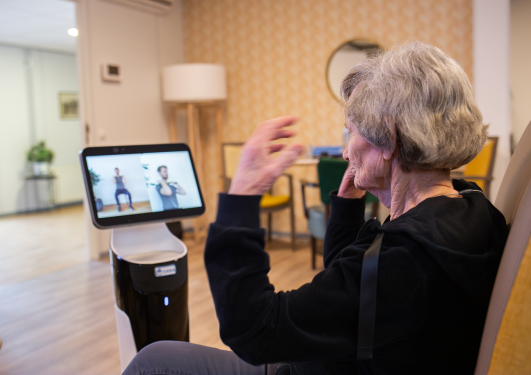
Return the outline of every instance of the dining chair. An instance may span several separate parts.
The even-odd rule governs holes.
[[[311,248],[311,259],[312,269],[316,269],[317,244],[317,240],[323,240],[325,235],[327,223],[330,211],[330,192],[339,188],[344,174],[348,166],[348,162],[342,159],[321,157],[317,165],[318,183],[301,180],[301,191],[304,213],[308,221],[308,230],[310,234]],[[319,188],[321,204],[309,207],[307,206],[306,197],[306,188],[310,187]],[[372,206],[371,217],[378,217],[378,212],[379,200],[371,194],[367,192],[366,203]]]
[[[497,149],[498,137],[489,137],[483,148],[480,152],[471,162],[464,166],[463,171],[461,175],[453,173],[454,177],[462,178],[468,181],[475,182],[483,191],[488,200],[490,197],[490,188],[493,177],[493,172]]]

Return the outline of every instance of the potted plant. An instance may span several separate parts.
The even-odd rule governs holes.
[[[94,187],[102,180],[100,175],[95,172],[92,168],[89,168],[90,177],[93,190],[95,192]],[[102,210],[103,208],[103,201],[100,199],[95,197],[96,207],[98,212]]]
[[[42,141],[31,147],[27,154],[27,160],[33,164],[33,174],[38,176],[43,175],[50,175],[50,165],[53,160],[54,156],[54,152],[46,147],[45,143],[46,142]]]

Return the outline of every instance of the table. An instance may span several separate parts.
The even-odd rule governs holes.
[[[317,165],[319,161],[319,159],[315,158],[304,158],[302,159],[298,159],[291,165],[296,166],[315,165]]]
[[[25,179],[28,183],[33,181],[36,207],[32,209],[29,204],[30,200],[30,189],[28,185],[26,192],[26,211],[42,210],[44,209],[49,210],[55,206],[55,185],[56,175],[30,175],[25,177]],[[41,201],[41,196],[39,186],[39,181],[47,181],[47,191],[48,195],[46,200]],[[46,205],[42,205],[43,201]]]

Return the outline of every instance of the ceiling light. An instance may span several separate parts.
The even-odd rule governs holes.
[[[73,37],[77,37],[78,35],[78,30],[76,28],[72,28],[68,30],[68,34]]]

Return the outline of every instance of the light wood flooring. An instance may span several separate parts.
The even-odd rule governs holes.
[[[0,219],[0,336],[4,342],[0,354],[0,375],[68,374],[120,374],[120,368],[114,312],[114,300],[109,262],[88,262],[84,242],[84,222],[82,210],[73,208],[56,212]],[[195,244],[193,240],[185,240],[189,250],[189,299],[191,342],[221,348],[226,348],[220,341],[214,308],[203,263],[203,244]],[[268,245],[272,268],[269,277],[277,290],[290,290],[310,281],[317,272],[310,269],[310,251],[307,241],[300,240],[297,251],[292,252],[288,242],[275,240]],[[39,260],[28,261],[35,253]]]
[[[19,282],[31,278],[57,271],[77,264],[86,263],[88,259],[88,255],[84,215],[82,206],[79,205],[46,212],[13,216],[0,217],[0,286]]]
[[[117,211],[117,204],[111,205],[104,205],[102,211],[98,212],[98,217],[101,218],[117,216],[123,216],[133,214],[147,213],[152,212],[151,206],[149,201],[145,202],[134,202],[133,205],[134,211],[132,212],[130,211],[129,204],[125,203],[121,203],[121,211]]]

